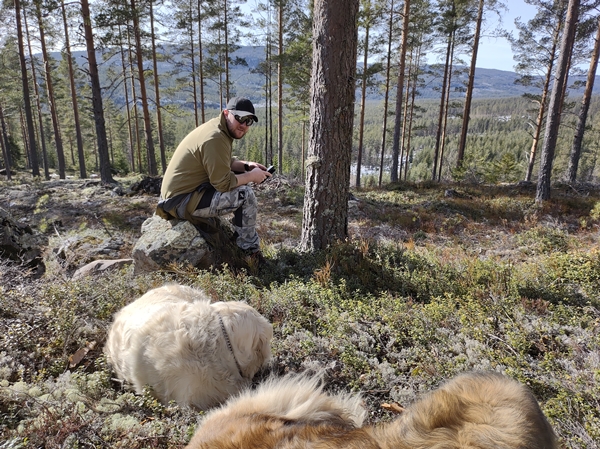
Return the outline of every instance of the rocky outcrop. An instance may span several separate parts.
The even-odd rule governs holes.
[[[47,243],[47,237],[33,232],[30,226],[18,222],[13,218],[9,212],[4,209],[0,208],[0,258],[9,260],[13,263],[20,263],[22,266],[32,270],[35,277],[41,276],[45,271],[45,265],[42,258],[42,249]]]

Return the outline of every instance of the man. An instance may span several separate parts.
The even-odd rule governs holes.
[[[157,207],[157,215],[167,219],[177,218],[187,220],[197,225],[201,218],[215,217],[229,213],[234,213],[233,223],[236,233],[236,244],[248,254],[255,254],[261,259],[260,242],[255,228],[256,224],[257,204],[255,195],[248,183],[253,182],[259,184],[271,175],[265,166],[259,163],[238,160],[232,156],[232,144],[234,139],[241,139],[247,132],[252,124],[258,121],[253,104],[248,98],[234,97],[228,102],[225,110],[217,117],[196,128],[183,139],[175,151],[164,174],[161,191],[161,198]]]

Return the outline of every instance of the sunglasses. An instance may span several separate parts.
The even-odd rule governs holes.
[[[254,120],[251,116],[247,116],[241,117],[238,115],[234,115],[234,118],[241,124],[243,124],[249,127],[250,125],[251,127],[254,122]]]

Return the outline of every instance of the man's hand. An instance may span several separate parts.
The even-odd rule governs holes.
[[[262,183],[265,179],[272,176],[266,169],[262,164],[257,164],[256,167],[249,171],[244,173],[236,174],[236,177],[238,181],[238,185],[242,185],[247,184],[251,182],[258,184]]]

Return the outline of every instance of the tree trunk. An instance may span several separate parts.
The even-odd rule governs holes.
[[[459,144],[457,156],[456,167],[461,168],[464,158],[465,148],[470,116],[471,104],[474,86],[478,49],[481,31],[481,27],[483,16],[484,4],[484,0],[479,0],[478,12],[475,31],[469,75],[463,113],[463,119]]]
[[[546,125],[540,165],[540,173],[536,193],[536,203],[540,203],[550,198],[550,193],[552,166],[559,129],[561,104],[561,100],[564,84],[566,81],[569,61],[571,56],[578,18],[579,8],[579,0],[569,0],[566,21],[561,42],[560,55],[558,60],[556,73],[551,95],[549,108],[549,112]]]
[[[438,165],[438,160],[440,156],[440,144],[445,106],[445,95],[447,87],[449,74],[448,68],[450,64],[450,58],[452,47],[452,32],[450,32],[448,36],[448,40],[445,65],[442,84],[440,105],[439,109],[437,130],[436,135],[436,139],[434,151],[432,173],[432,180],[435,181],[437,177]]]
[[[44,74],[46,86],[46,92],[50,110],[56,148],[59,175],[60,179],[66,179],[64,151],[62,141],[57,110],[51,73],[51,66],[46,45],[45,33],[40,3],[40,0],[35,1],[36,14],[38,22],[42,54],[44,65]]]
[[[41,146],[42,156],[42,163],[44,170],[44,175],[46,180],[50,180],[49,171],[49,166],[48,162],[46,142],[41,100],[37,80],[37,76],[35,64],[35,60],[33,54],[26,12],[26,10],[23,10],[23,19],[25,28],[25,32],[27,40],[27,45],[30,57],[31,70],[33,82],[34,93],[35,97],[39,130],[39,138]]]
[[[416,71],[413,76],[412,84],[411,89],[411,101],[409,113],[409,121],[407,134],[408,134],[406,155],[407,160],[404,166],[404,174],[403,178],[406,182],[408,179],[407,177],[408,167],[411,160],[411,147],[412,129],[414,118],[414,112],[416,101],[417,88],[418,78],[421,56],[421,47],[419,47],[417,51],[415,67],[416,67]]]
[[[402,178],[403,167],[405,166],[407,162],[405,153],[406,149],[405,145],[407,138],[408,116],[408,109],[410,94],[410,87],[413,58],[409,58],[410,60],[407,71],[408,76],[405,76],[404,100],[403,107],[402,131],[400,152],[399,167],[399,180],[403,179]]]
[[[205,116],[205,104],[204,81],[204,63],[203,52],[202,29],[202,19],[201,8],[202,4],[201,0],[198,0],[198,47],[199,61],[198,66],[199,80],[200,98],[201,120],[202,124],[206,121]]]
[[[225,75],[225,103],[229,100],[230,96],[229,63],[229,45],[228,38],[229,40],[228,29],[228,4],[227,0],[224,0],[224,6],[223,10],[224,16],[223,26],[224,34],[224,47],[225,55],[224,53]]]
[[[282,175],[283,163],[283,78],[282,71],[283,40],[283,30],[284,26],[283,19],[283,0],[280,0],[278,7],[278,51],[277,74],[278,104],[278,113],[277,117],[278,133],[278,173]]]
[[[600,19],[599,17],[597,33],[595,37],[594,49],[593,49],[584,92],[581,108],[579,113],[577,126],[573,141],[569,160],[568,175],[568,179],[569,183],[574,184],[576,180],[579,162],[581,154],[581,148],[590,104],[591,100],[600,52]]]
[[[552,75],[554,66],[554,61],[560,36],[560,31],[562,27],[562,20],[560,15],[554,32],[546,76],[544,81],[538,113],[535,124],[532,143],[529,158],[525,181],[530,182],[532,177],[535,161],[537,154],[537,149],[542,131],[546,109],[547,100],[550,89],[550,83],[552,79]]]
[[[389,93],[391,62],[391,50],[393,34],[394,4],[394,0],[390,0],[390,12],[388,26],[387,48],[386,59],[386,70],[384,94],[383,121],[382,128],[382,134],[380,152],[380,165],[378,185],[381,187],[382,183],[384,159],[385,157],[385,147],[386,143],[388,110]]]
[[[135,172],[135,155],[133,134],[131,113],[129,97],[128,81],[129,77],[127,75],[127,67],[123,45],[122,35],[120,25],[119,26],[119,45],[121,57],[122,70],[125,104],[127,118],[127,122],[129,145],[130,164],[132,172]],[[133,76],[132,81],[133,83]]]
[[[402,116],[401,118],[402,110],[403,91],[404,83],[404,77],[406,54],[408,46],[408,32],[410,5],[410,0],[404,0],[403,24],[400,54],[397,89],[396,95],[395,120],[392,155],[391,182],[398,182],[399,155],[400,139]]]
[[[300,248],[307,251],[323,249],[337,241],[348,238],[348,203],[355,94],[355,73],[356,69],[358,0],[314,0],[312,85],[311,94],[311,118],[302,232]]]
[[[152,176],[157,176],[157,171],[154,144],[152,134],[152,127],[147,97],[143,61],[143,56],[141,42],[141,34],[139,22],[139,18],[135,0],[131,0],[131,5],[133,20],[137,62],[139,77],[139,83],[144,123],[144,128],[146,139],[146,147],[148,166],[148,174]]]
[[[65,50],[67,55],[67,59],[69,75],[70,91],[74,117],[74,123],[76,134],[77,151],[80,173],[80,178],[85,179],[87,175],[82,134],[78,108],[78,103],[72,57],[69,35],[68,30],[68,25],[64,0],[61,0],[61,9],[63,21],[65,40]]]
[[[6,170],[6,177],[9,182],[12,178],[11,172],[12,162],[10,152],[7,129],[3,111],[3,107],[0,103],[0,148],[1,146],[4,161],[4,165]]]
[[[92,102],[95,124],[97,140],[97,150],[99,161],[99,169],[101,180],[104,184],[114,183],[111,172],[106,133],[104,114],[102,101],[101,88],[95,51],[89,6],[88,0],[81,0],[82,14],[86,45],[92,94]]]
[[[446,139],[447,121],[450,102],[451,85],[452,79],[454,53],[456,38],[456,28],[452,32],[452,43],[448,71],[448,80],[446,84],[445,101],[443,122],[440,143],[440,151],[437,181],[440,182],[443,165],[445,149]]]
[[[369,19],[367,16],[365,27],[364,47],[363,70],[361,84],[361,102],[359,120],[359,128],[358,145],[356,169],[356,173],[355,184],[359,189],[361,185],[361,170],[363,150],[364,123],[366,104],[367,71],[368,60],[369,38],[370,26]]]
[[[141,145],[139,121],[138,109],[137,104],[137,98],[135,81],[134,68],[133,54],[131,40],[131,36],[128,28],[127,32],[128,44],[128,57],[131,79],[131,84],[133,107],[133,111],[134,133],[138,164],[138,170],[141,174],[142,170]]]
[[[199,126],[198,103],[197,92],[196,79],[197,73],[196,75],[195,61],[194,42],[193,23],[194,21],[192,11],[192,4],[191,0],[190,0],[189,5],[189,31],[191,63],[191,72],[192,90],[193,104],[194,104],[193,111],[194,109],[195,126],[198,127]]]
[[[156,118],[157,122],[157,129],[160,153],[162,173],[164,174],[167,166],[166,155],[162,123],[159,81],[156,45],[154,21],[153,0],[149,1],[150,12],[151,40],[152,44],[153,76],[155,95]]]
[[[23,32],[21,22],[21,9],[20,0],[14,0],[16,19],[18,44],[21,74],[26,126],[26,142],[28,142],[28,147],[29,161],[33,176],[40,176],[39,165],[35,140],[35,134],[30,99],[27,69],[25,55],[23,39]]]

